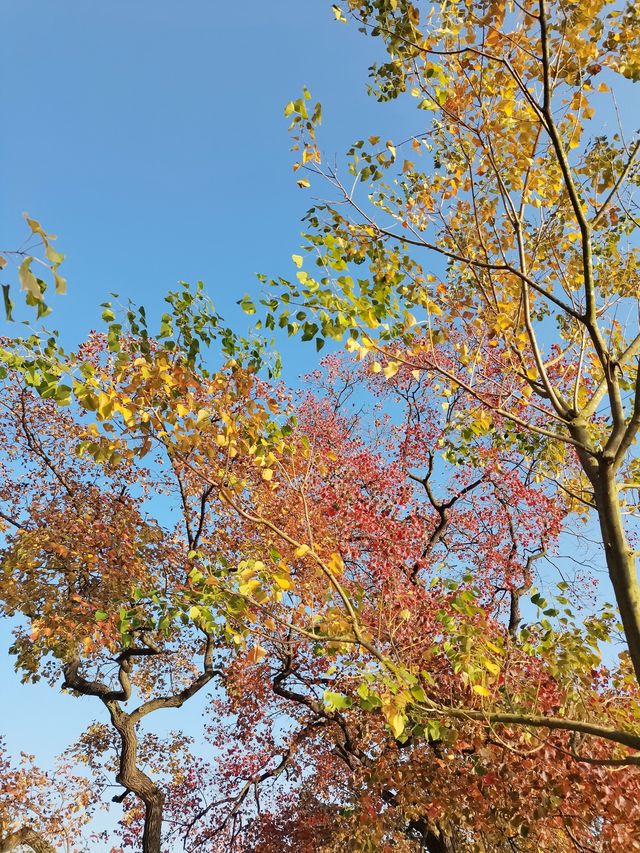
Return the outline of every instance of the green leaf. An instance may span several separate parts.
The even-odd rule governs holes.
[[[9,321],[13,321],[12,311],[13,307],[13,303],[9,295],[10,287],[7,283],[2,285],[4,307],[6,319]]]
[[[245,314],[251,315],[256,313],[256,308],[253,302],[247,294],[238,302]]]
[[[329,711],[348,708],[352,707],[352,700],[347,696],[327,690],[325,690],[323,695],[325,707]]]

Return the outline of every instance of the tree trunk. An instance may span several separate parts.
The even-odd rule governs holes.
[[[410,821],[408,827],[409,835],[414,838],[419,837],[420,849],[426,853],[453,853],[453,844],[450,838],[444,833],[434,829],[432,824],[424,818],[420,818]]]
[[[161,853],[161,845],[164,796],[161,790],[137,765],[137,753],[138,741],[135,726],[130,716],[121,710],[116,702],[108,702],[107,706],[110,712],[112,721],[121,738],[120,767],[116,778],[118,783],[139,797],[145,805],[145,813],[143,833],[143,853]]]
[[[430,832],[423,838],[423,850],[427,853],[452,853],[453,849],[450,841],[446,836],[436,835],[432,832]]]
[[[34,853],[56,853],[55,847],[50,843],[39,833],[29,827],[24,827],[0,839],[0,853],[9,853],[21,847],[30,847]]]
[[[598,466],[597,475],[591,477],[609,576],[611,580],[622,622],[631,660],[638,683],[640,683],[640,588],[638,584],[635,555],[626,538],[622,520],[617,485],[611,467],[603,462]]]
[[[156,788],[156,792],[151,796],[142,797],[145,804],[145,816],[143,836],[143,853],[161,853],[161,842],[164,798],[160,791]]]

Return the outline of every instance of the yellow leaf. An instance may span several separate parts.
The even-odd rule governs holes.
[[[485,645],[492,651],[498,654],[503,655],[505,651],[490,641],[489,640],[485,640]]]
[[[269,468],[266,468],[262,470],[262,479],[266,481],[271,481],[273,476],[273,470]]]
[[[284,576],[278,575],[274,575],[274,580],[279,587],[284,590],[287,590],[291,588],[292,584],[291,580]]]
[[[327,562],[327,566],[331,572],[331,573],[336,575],[341,574],[344,570],[344,563],[341,556],[338,552],[333,552]]]
[[[20,265],[18,272],[18,276],[21,284],[21,288],[27,292],[31,297],[39,301],[42,299],[42,293],[41,288],[36,278],[30,270],[30,265],[32,261],[32,257],[26,257]]]
[[[240,585],[238,589],[241,595],[250,596],[261,586],[261,581],[258,579],[253,579],[245,583]]]
[[[43,238],[47,238],[46,233],[39,222],[34,219],[29,217],[27,213],[24,213],[23,215],[32,232],[32,233],[41,235]],[[49,239],[53,239],[53,235],[49,235]]]
[[[481,661],[484,667],[494,676],[498,676],[500,672],[500,668],[497,664],[490,660],[486,658],[482,658]]]
[[[397,738],[401,736],[405,728],[406,718],[402,713],[396,713],[389,716],[388,721],[394,736]]]
[[[397,373],[401,365],[400,362],[394,361],[390,361],[384,369],[384,375],[387,380],[389,380],[394,377]]]
[[[490,697],[491,693],[485,686],[478,684],[472,686],[473,691],[480,695],[484,697]]]
[[[299,547],[295,549],[294,554],[297,558],[301,558],[305,556],[310,550],[310,546],[304,544],[299,546]]]

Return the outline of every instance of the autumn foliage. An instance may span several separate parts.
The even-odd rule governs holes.
[[[155,334],[142,307],[104,305],[105,332],[93,333],[73,354],[63,351],[55,338],[6,339],[2,346],[0,611],[13,621],[15,663],[25,679],[44,679],[106,712],[64,754],[59,806],[43,772],[2,764],[0,850],[80,845],[81,827],[100,800],[118,815],[111,850],[309,851],[479,851],[628,851],[640,849],[640,600],[636,568],[638,464],[635,445],[640,419],[636,202],[638,143],[594,134],[596,111],[615,81],[639,77],[637,10],[607,4],[495,3],[414,4],[403,0],[353,0],[333,11],[382,43],[388,60],[372,68],[372,93],[380,100],[413,97],[421,123],[407,142],[359,140],[347,154],[346,177],[325,162],[317,136],[322,108],[309,108],[309,92],[288,105],[300,187],[328,181],[336,198],[310,209],[295,280],[265,280],[266,294],[241,302],[262,329],[281,328],[322,348],[328,338],[342,342],[295,391],[274,378],[279,363],[256,335],[241,339],[225,326],[199,287],[172,292]],[[611,587],[598,589],[591,566],[579,564],[575,544],[596,526]],[[194,741],[180,730],[179,707],[204,703],[203,737]],[[28,303],[44,314],[44,287],[21,262]],[[55,282],[62,258],[35,219],[28,222],[42,240]],[[147,724],[167,711],[177,730],[162,738]]]

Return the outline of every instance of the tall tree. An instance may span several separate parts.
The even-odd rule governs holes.
[[[465,457],[466,431],[480,431],[519,450],[577,511],[594,511],[633,669],[640,680],[640,602],[635,549],[638,476],[636,441],[640,420],[637,212],[633,191],[638,182],[640,141],[628,137],[612,89],[626,92],[640,76],[638,6],[608,3],[494,2],[413,3],[407,0],[354,0],[333,6],[337,20],[352,19],[383,46],[387,60],[372,67],[370,92],[380,101],[409,96],[419,111],[415,135],[407,141],[360,140],[350,149],[345,174],[324,162],[315,137],[321,109],[307,110],[308,94],[288,105],[304,188],[318,175],[336,190],[335,202],[318,203],[309,213],[305,247],[322,271],[301,268],[294,283],[275,281],[265,301],[268,325],[280,324],[308,339],[350,335],[350,346],[390,378],[400,367],[440,377],[442,395],[460,429],[460,459]],[[471,418],[452,404],[462,393],[476,405]]]
[[[620,817],[635,786],[637,695],[625,665],[603,664],[597,646],[610,635],[613,619],[606,612],[580,627],[567,611],[554,628],[546,616],[523,629],[518,610],[546,553],[551,557],[565,511],[511,447],[498,448],[482,430],[467,439],[475,462],[457,466],[456,435],[428,377],[401,366],[391,379],[366,370],[366,364],[328,359],[319,390],[294,404],[287,389],[266,384],[236,362],[208,375],[188,364],[184,355],[148,338],[121,338],[119,353],[109,353],[108,338],[96,336],[70,360],[77,404],[66,412],[24,388],[21,369],[6,382],[4,427],[7,441],[29,461],[8,467],[4,512],[14,530],[4,554],[3,596],[8,610],[24,619],[15,645],[23,669],[46,673],[47,657],[63,664],[66,687],[104,702],[113,722],[111,734],[88,733],[76,755],[92,756],[113,745],[126,820],[125,838],[151,852],[160,849],[160,812],[169,814],[166,840],[196,849],[272,849],[281,842],[314,845],[307,826],[326,827],[326,850],[390,843],[436,851],[481,844],[532,851],[552,838],[559,851],[612,838],[620,851],[638,832],[635,812]],[[193,661],[205,636],[214,638],[210,661],[218,674],[209,727],[214,756],[203,762],[188,751],[163,780],[160,769],[173,744],[147,746],[134,727],[148,712],[177,705],[187,696],[174,682],[191,684]],[[354,388],[378,401],[372,412],[349,409]],[[176,508],[176,526],[157,516],[169,502]],[[579,584],[566,585],[566,605],[580,592]],[[267,806],[260,790],[273,785]],[[277,808],[287,790],[290,808]],[[130,766],[134,746],[142,759]]]

